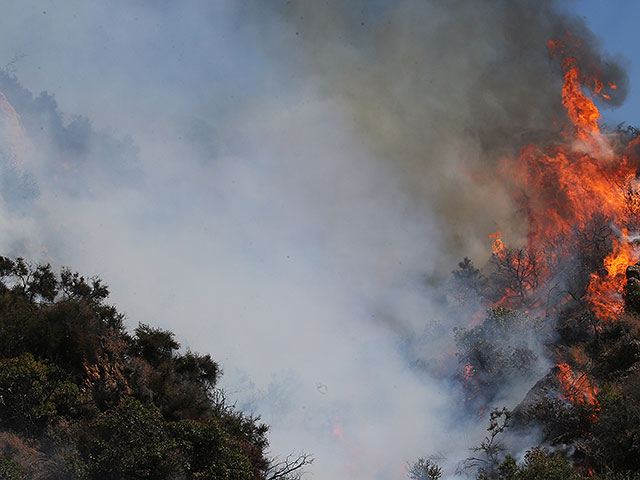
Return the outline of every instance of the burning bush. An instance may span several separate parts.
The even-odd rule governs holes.
[[[459,376],[468,408],[481,412],[492,405],[508,385],[539,379],[514,412],[513,425],[519,429],[542,426],[542,442],[565,451],[566,457],[536,448],[529,451],[521,465],[508,455],[500,465],[494,459],[492,468],[477,471],[481,479],[585,478],[573,468],[577,466],[585,474],[640,471],[640,294],[640,251],[637,245],[640,228],[639,131],[633,128],[601,129],[596,101],[608,100],[618,86],[602,78],[599,66],[583,55],[583,44],[569,33],[563,40],[548,42],[551,59],[559,62],[563,75],[562,102],[568,116],[543,145],[526,144],[517,156],[501,158],[498,173],[527,222],[528,232],[515,246],[508,245],[501,230],[490,236],[493,243],[493,254],[485,267],[479,270],[466,257],[453,274],[454,304],[475,312],[466,328],[454,329],[459,364]],[[554,366],[543,372],[546,359]]]

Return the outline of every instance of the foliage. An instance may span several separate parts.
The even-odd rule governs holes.
[[[22,480],[26,479],[27,475],[27,471],[16,462],[10,458],[0,454],[0,478],[4,480]]]
[[[600,470],[631,471],[640,471],[640,402],[640,392],[637,387],[637,379],[626,379],[623,391],[617,391],[613,385],[607,385],[598,396],[601,409],[598,416],[598,422],[593,425],[590,435],[585,440],[582,448],[594,466]]]
[[[79,445],[82,456],[88,460],[87,469],[90,478],[98,478],[106,480],[134,479],[138,478],[159,479],[169,478],[175,469],[172,457],[175,444],[168,434],[165,423],[159,411],[153,406],[146,406],[132,398],[126,398],[116,409],[101,414],[93,424],[83,432]]]
[[[509,379],[525,377],[531,374],[538,358],[530,344],[538,341],[545,335],[544,326],[538,319],[504,308],[499,307],[489,309],[484,320],[478,325],[468,328],[454,328],[454,336],[458,353],[458,362],[468,370],[465,386],[468,393],[467,400],[484,404],[489,403]]]
[[[32,431],[41,428],[50,419],[61,413],[69,413],[73,405],[79,397],[79,389],[75,384],[63,380],[55,368],[35,360],[31,353],[24,353],[18,357],[0,360],[0,421],[2,425]]]
[[[414,463],[408,467],[408,477],[413,480],[437,480],[442,478],[442,469],[432,460],[421,457]]]
[[[562,446],[564,454],[548,452],[540,448],[530,449],[521,463],[508,454],[507,446],[495,441],[492,430],[499,433],[506,429],[495,422],[499,411],[493,410],[488,437],[473,451],[480,453],[460,463],[460,471],[477,472],[478,478],[512,480],[597,478],[603,480],[636,478],[640,469],[640,309],[640,265],[630,266],[626,273],[628,282],[623,295],[626,309],[606,321],[598,319],[590,309],[585,294],[592,276],[603,275],[603,260],[611,251],[613,233],[609,219],[595,214],[582,230],[566,233],[572,238],[566,243],[579,247],[570,252],[558,246],[554,252],[505,249],[494,255],[484,271],[478,269],[466,258],[453,273],[453,284],[458,289],[453,299],[469,308],[478,309],[478,304],[508,305],[514,308],[491,307],[481,322],[469,327],[453,329],[461,368],[460,379],[469,409],[476,411],[490,406],[503,385],[510,385],[521,376],[539,380],[515,412],[515,428],[541,427],[544,444],[554,448]],[[569,386],[588,385],[590,396],[568,397],[559,369],[554,367],[544,378],[534,377],[537,356],[541,351],[554,361],[567,366]],[[546,305],[536,303],[541,296],[539,278],[541,271],[551,278],[548,300]],[[629,192],[629,208],[637,210],[638,192]],[[522,310],[541,312],[539,316],[523,314]],[[548,319],[558,319],[555,325]]]
[[[499,480],[582,480],[587,478],[576,471],[569,463],[566,458],[558,454],[553,455],[549,454],[539,447],[527,451],[523,463],[518,466],[513,456],[507,456],[498,469],[497,477],[487,476],[481,476],[480,479],[484,479],[495,478]]]
[[[221,373],[218,364],[209,356],[187,351],[182,353],[173,332],[141,324],[130,334],[123,327],[123,316],[107,302],[109,291],[99,278],[88,279],[65,268],[57,277],[49,265],[32,265],[24,260],[0,257],[0,433],[25,452],[19,455],[11,448],[0,451],[0,478],[15,480],[26,478],[76,480],[181,479],[262,480],[268,478],[293,478],[284,473],[301,473],[300,468],[311,461],[310,456],[289,457],[283,462],[267,458],[267,427],[256,417],[244,414],[228,404],[216,386]]]
[[[507,408],[494,409],[490,412],[489,425],[487,429],[488,433],[478,446],[470,448],[477,456],[472,456],[464,460],[458,467],[458,473],[477,472],[481,478],[495,478],[496,472],[501,461],[505,448],[503,443],[499,437],[508,427],[512,414]]]
[[[463,306],[473,304],[484,298],[487,293],[488,281],[486,277],[477,269],[469,258],[465,257],[462,261],[458,263],[458,269],[452,272],[452,279],[451,290],[456,301]]]
[[[172,358],[175,350],[176,352],[181,346],[175,341],[173,332],[150,327],[144,324],[140,324],[135,330],[135,336],[130,349],[132,354],[141,357],[153,366],[156,367]]]
[[[206,422],[199,422],[188,420],[171,423],[172,434],[180,451],[185,459],[185,473],[192,478],[200,478],[210,480],[252,480],[253,476],[251,463],[238,445],[220,426],[214,419]]]

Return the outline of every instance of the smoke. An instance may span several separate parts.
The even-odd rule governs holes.
[[[451,257],[486,258],[488,235],[496,230],[496,223],[522,234],[527,228],[507,198],[504,187],[491,181],[499,158],[516,154],[527,143],[541,143],[553,136],[554,124],[566,119],[560,97],[561,82],[559,61],[551,61],[546,46],[549,40],[565,38],[569,34],[581,40],[580,61],[588,75],[598,68],[599,77],[618,86],[607,103],[611,106],[619,106],[626,97],[627,77],[620,65],[600,51],[597,40],[580,19],[558,13],[554,2],[508,1],[450,2],[422,1],[370,2],[316,2],[301,0],[268,4],[281,18],[275,30],[279,38],[273,53],[306,72],[330,97],[337,98],[345,112],[358,126],[363,142],[377,156],[388,162],[407,190],[413,194],[418,209],[430,208],[438,218],[438,224]],[[443,263],[450,266],[452,258],[445,255]]]
[[[626,79],[621,69],[602,54],[581,20],[557,13],[553,2],[513,1],[292,1],[248,2],[120,2],[99,6],[74,1],[44,12],[38,2],[6,3],[0,56],[27,55],[14,66],[18,76],[0,74],[2,197],[0,246],[5,254],[26,256],[102,276],[112,289],[114,302],[127,313],[130,326],[143,322],[174,330],[183,345],[220,359],[229,396],[270,423],[273,454],[303,449],[317,457],[310,478],[403,478],[405,461],[431,454],[442,454],[449,471],[484,434],[485,418],[463,415],[461,393],[452,375],[457,366],[451,328],[468,324],[467,312],[454,316],[443,302],[443,279],[463,255],[482,261],[488,257],[488,235],[500,227],[510,227],[515,245],[528,227],[494,174],[501,156],[516,154],[525,143],[549,140],[554,122],[563,122],[560,68],[547,52],[547,40],[564,36],[567,30],[584,40],[583,61],[607,70],[601,76],[619,86],[610,102],[617,106],[625,97]],[[496,404],[514,407],[531,384],[518,381],[502,390]],[[32,25],[38,36],[27,35],[9,21],[14,18]]]

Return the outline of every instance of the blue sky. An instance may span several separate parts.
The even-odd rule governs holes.
[[[627,71],[630,78],[630,86],[628,98],[624,105],[612,111],[602,111],[606,118],[618,123],[623,122],[633,126],[640,125],[640,52],[637,46],[638,38],[638,20],[640,16],[640,6],[637,2],[621,0],[602,1],[596,0],[578,0],[567,4],[566,8],[585,18],[587,24],[602,41],[604,48],[613,54],[618,54],[626,59]]]

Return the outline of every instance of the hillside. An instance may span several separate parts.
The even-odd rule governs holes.
[[[268,458],[267,426],[229,405],[216,385],[221,374],[220,366],[209,356],[181,350],[172,332],[141,324],[132,333],[125,330],[122,314],[106,302],[110,291],[98,278],[87,279],[64,268],[58,277],[48,265],[31,265],[23,260],[0,257],[0,478],[7,480],[32,479],[208,479],[261,479],[292,478],[311,460],[307,455],[291,456],[284,461]]]

